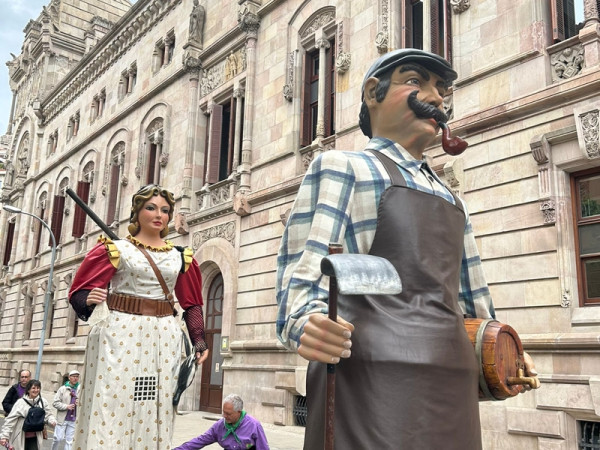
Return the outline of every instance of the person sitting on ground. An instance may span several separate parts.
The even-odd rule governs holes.
[[[10,387],[3,400],[2,403],[3,408],[7,416],[9,415],[13,406],[16,402],[19,399],[23,396],[25,392],[25,388],[27,384],[31,378],[31,372],[26,369],[22,369],[19,373],[19,382]]]
[[[0,446],[6,447],[9,442],[13,446],[14,450],[41,450],[43,442],[43,431],[24,431],[23,427],[30,408],[34,407],[43,408],[45,412],[44,423],[52,426],[56,426],[56,420],[51,410],[49,403],[41,398],[41,381],[33,379],[26,384],[26,394],[15,403],[10,413],[6,418],[0,434]]]
[[[262,426],[258,420],[250,416],[243,409],[243,401],[241,397],[235,394],[230,394],[223,400],[223,418],[210,427],[210,429],[203,434],[189,441],[174,449],[175,450],[194,450],[203,448],[209,444],[217,443],[223,448],[227,450],[244,449],[269,450],[269,446]]]

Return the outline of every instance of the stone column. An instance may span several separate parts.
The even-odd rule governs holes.
[[[233,96],[237,99],[236,104],[236,112],[235,121],[234,128],[235,126],[234,133],[235,139],[234,146],[233,163],[232,170],[235,171],[239,165],[239,157],[241,149],[242,143],[241,129],[242,121],[242,106],[244,95],[244,90],[238,87],[237,89],[234,89]]]
[[[190,101],[188,109],[188,118],[186,148],[183,176],[182,202],[180,212],[188,215],[191,211],[191,203],[193,184],[193,170],[194,154],[196,147],[196,139],[197,119],[199,92],[199,83],[200,71],[202,67],[199,57],[189,56],[184,60],[184,65],[189,77],[189,91]],[[185,224],[183,228],[187,231]]]
[[[256,46],[258,30],[260,23],[260,19],[256,13],[257,6],[247,0],[240,8],[238,15],[238,25],[246,34],[246,65],[245,108],[243,134],[242,149],[242,160],[241,164],[238,168],[238,173],[240,173],[240,181],[239,190],[242,194],[251,190],[251,183],[252,139],[254,116],[254,83],[256,75]]]
[[[321,141],[325,136],[325,114],[326,92],[326,77],[327,75],[326,52],[330,47],[329,41],[324,37],[322,28],[321,31],[321,37],[316,42],[316,46],[319,50],[319,74],[318,97],[317,124],[316,134],[317,140]]]

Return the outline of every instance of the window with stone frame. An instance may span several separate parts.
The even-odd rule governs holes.
[[[76,193],[81,200],[86,204],[88,204],[91,185],[93,179],[94,163],[90,161],[84,167],[82,180],[78,181],[77,186]],[[81,207],[77,205],[75,205],[74,217],[73,222],[72,236],[78,238],[82,237],[85,232],[85,227],[87,215]]]
[[[122,72],[119,82],[118,91],[117,90],[118,99],[121,100],[127,96],[128,94],[132,93],[135,86],[137,82],[137,63],[133,62],[130,67]]]
[[[161,170],[166,164],[166,153],[163,155],[164,135],[164,119],[160,117],[153,120],[147,128],[146,131],[146,140],[145,144],[146,154],[146,184],[160,184],[161,178]]]
[[[552,36],[554,42],[556,43],[578,35],[579,31],[583,26],[584,21],[583,14],[583,0],[550,0],[551,8]],[[598,4],[598,8],[600,11],[600,0],[596,0]]]
[[[206,139],[207,156],[204,173],[204,184],[213,184],[226,179],[236,170],[241,161],[241,144],[243,133],[243,122],[244,100],[243,95],[234,95],[219,104],[213,104],[210,110]]]
[[[323,38],[316,40],[314,47],[305,53],[304,64],[302,115],[302,124],[300,136],[301,147],[305,147],[311,144],[318,136],[324,138],[335,134],[335,37],[327,39]],[[323,118],[319,118],[319,99],[321,95],[324,100],[323,111]],[[321,125],[324,130],[319,130]]]
[[[3,267],[9,265],[11,257],[15,230],[15,219],[7,222],[5,239],[4,242]]]
[[[54,196],[50,228],[54,236],[57,246],[61,241],[63,220],[65,213],[65,198],[66,192],[65,192],[69,182],[68,178],[64,178],[60,183],[57,195]],[[48,245],[52,247],[52,239],[50,235]]]
[[[106,91],[104,87],[100,92],[100,93],[94,96],[91,104],[90,111],[90,122],[94,121],[102,116],[105,108],[106,96]]]
[[[577,267],[581,306],[600,304],[600,177],[600,169],[595,168],[573,174],[571,178],[573,198],[572,198],[575,234],[575,248],[577,256]]]
[[[48,195],[45,191],[40,194],[36,209],[36,215],[44,221],[47,221],[47,211]],[[43,227],[39,221],[35,220],[33,221],[34,239],[34,256],[40,253],[41,242]]]
[[[69,122],[67,128],[67,133],[66,137],[67,141],[70,141],[70,139],[77,136],[78,132],[80,119],[80,114],[78,110],[74,115],[69,118]]]
[[[174,30],[170,30],[165,37],[156,42],[155,47],[153,54],[152,69],[153,72],[157,72],[160,68],[167,65],[172,61],[175,49],[175,37]]]
[[[120,196],[120,181],[123,176],[125,153],[125,143],[121,141],[114,146],[111,152],[110,161],[107,170],[107,178],[108,186],[105,194],[108,199],[106,218],[106,223],[110,226],[114,224],[114,222],[118,221],[118,212],[117,210],[118,200]]]
[[[56,130],[52,133],[51,133],[48,139],[47,146],[47,156],[50,156],[56,153],[58,141],[58,130]]]
[[[432,0],[428,3],[425,3],[421,0],[404,0],[404,14],[402,18],[402,26],[404,31],[403,40],[403,47],[408,48],[414,48],[428,50],[441,56],[452,63],[451,14],[451,7],[450,0]]]

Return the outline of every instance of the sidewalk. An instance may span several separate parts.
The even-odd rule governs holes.
[[[172,447],[176,447],[208,430],[221,417],[220,415],[199,411],[183,411],[176,415]],[[305,427],[295,426],[280,426],[272,424],[262,423],[271,450],[301,450],[303,447]],[[49,440],[44,441],[43,450],[50,449],[53,435],[53,431],[51,427],[49,430]],[[54,396],[53,392],[43,391],[41,395],[51,403]],[[0,400],[3,399],[9,386],[0,386]],[[222,448],[217,444],[213,444],[203,448],[214,450]],[[4,413],[0,408],[0,423],[3,423]],[[57,413],[54,409],[52,413]]]
[[[180,445],[188,440],[201,434],[213,425],[215,421],[221,419],[220,415],[197,411],[183,412],[176,416],[175,422],[173,442],[173,447]],[[272,424],[262,423],[271,450],[302,450],[304,441],[304,427],[294,426],[280,426]],[[203,448],[210,449],[222,449],[217,443]]]

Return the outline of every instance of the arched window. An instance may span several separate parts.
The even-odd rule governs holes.
[[[108,204],[106,220],[107,224],[112,225],[116,222],[118,222],[118,200],[120,197],[120,181],[123,175],[125,156],[125,143],[121,141],[114,146],[111,152],[110,160],[108,168],[108,176],[109,180],[108,193]]]

